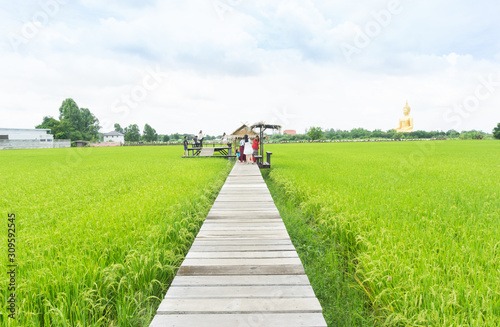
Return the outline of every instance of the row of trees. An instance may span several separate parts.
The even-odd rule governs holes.
[[[319,127],[312,127],[305,132],[305,134],[289,135],[274,135],[270,136],[270,140],[275,142],[286,141],[328,140],[343,140],[366,139],[419,139],[442,138],[480,139],[486,138],[488,134],[477,130],[459,132],[455,130],[450,130],[446,132],[442,131],[433,131],[429,132],[425,131],[416,131],[408,133],[401,133],[394,130],[383,131],[379,129],[372,131],[362,128],[357,128],[350,130],[330,129],[324,130]],[[500,133],[500,123],[498,128]]]
[[[137,124],[132,124],[127,127],[123,128],[117,123],[115,123],[114,126],[115,131],[122,133],[126,142],[137,142],[141,141],[150,142],[159,141],[159,136],[154,128],[152,128],[149,124],[145,124],[142,136],[139,128]]]
[[[137,124],[132,124],[127,127],[123,128],[117,123],[115,123],[114,126],[115,131],[122,133],[126,142],[181,142],[185,136],[190,140],[194,139],[195,135],[193,134],[184,134],[176,133],[168,135],[166,134],[158,134],[155,129],[148,124],[145,125],[143,131],[142,136],[139,128]],[[204,140],[213,140],[217,138],[213,136],[206,135]]]
[[[357,128],[350,130],[330,129],[324,130],[319,127],[310,127],[305,134],[291,135],[274,135],[270,136],[270,140],[275,142],[284,141],[319,140],[380,139],[408,139],[431,138],[442,138],[483,139],[488,135],[483,132],[474,130],[459,132],[455,130],[450,130],[446,132],[440,131],[416,131],[409,133],[399,133],[394,130],[383,131],[378,129],[371,131],[361,128]],[[100,138],[99,129],[100,131],[99,120],[86,108],[80,108],[72,98],[65,99],[59,109],[59,120],[49,116],[45,116],[41,124],[35,127],[37,128],[50,129],[55,139],[64,139],[92,141],[98,141]],[[119,132],[125,135],[125,142],[155,142],[160,141],[165,142],[174,141],[178,141],[187,136],[189,140],[194,138],[194,134],[182,134],[176,133],[169,135],[160,135],[149,124],[145,124],[142,135],[137,124],[132,124],[127,127],[123,128],[117,122],[114,126],[115,131]],[[493,137],[500,139],[500,122],[493,132]],[[204,140],[212,140],[217,137],[207,135]]]
[[[98,132],[101,128],[99,121],[87,108],[79,108],[74,99],[68,98],[63,101],[59,109],[59,119],[49,116],[45,116],[41,124],[36,126],[36,128],[46,129],[50,129],[55,139],[69,139],[72,141],[80,140],[91,141],[98,141],[102,139],[102,135]],[[185,135],[190,139],[195,137],[191,134],[184,134],[160,135],[149,124],[145,124],[142,135],[138,124],[132,124],[127,127],[123,128],[117,122],[114,126],[115,131],[119,132],[125,135],[125,142],[150,142],[175,140],[182,139]],[[215,137],[207,136],[207,141]]]

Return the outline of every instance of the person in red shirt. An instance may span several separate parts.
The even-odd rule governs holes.
[[[256,136],[256,137],[253,141],[252,147],[253,151],[253,156],[252,158],[254,162],[258,160],[254,157],[259,155],[259,136]]]

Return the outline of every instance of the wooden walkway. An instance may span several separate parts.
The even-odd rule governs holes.
[[[322,309],[315,295],[273,200],[257,166],[236,163],[220,192],[191,248],[158,310],[150,326],[237,327],[293,327],[297,326],[322,327],[327,326],[322,314]]]
[[[207,147],[203,147],[205,148],[202,148],[200,153],[199,156],[202,157],[210,157],[214,156],[214,148]]]

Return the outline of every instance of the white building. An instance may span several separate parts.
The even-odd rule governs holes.
[[[103,134],[104,138],[104,142],[115,142],[124,143],[124,134],[114,131],[111,132]]]
[[[70,140],[54,140],[53,136],[50,132],[50,129],[26,129],[4,128],[0,128],[0,149],[28,149],[51,148],[70,147],[71,145]]]
[[[0,128],[0,139],[17,140],[38,140],[41,142],[53,142],[53,136],[50,132],[50,129],[22,129],[4,128]]]

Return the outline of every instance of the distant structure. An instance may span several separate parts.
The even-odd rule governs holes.
[[[239,141],[239,140],[243,139],[244,135],[248,135],[252,139],[259,135],[259,134],[254,131],[253,130],[253,129],[246,124],[243,124],[230,135],[229,134],[228,139],[235,141]]]
[[[55,148],[65,148],[71,146],[71,140],[54,140],[53,136],[50,132],[50,129],[27,129],[5,128],[0,128],[0,149],[32,149]]]
[[[284,129],[283,134],[291,135],[295,135],[297,134],[296,130],[285,130]]]
[[[412,132],[413,130],[413,117],[410,116],[410,111],[411,109],[409,105],[407,100],[406,103],[405,107],[403,107],[403,111],[404,115],[399,121],[399,126],[395,130],[398,132]]]
[[[104,138],[104,142],[113,142],[124,143],[124,134],[123,134],[119,132],[114,131],[107,133],[103,134]]]

